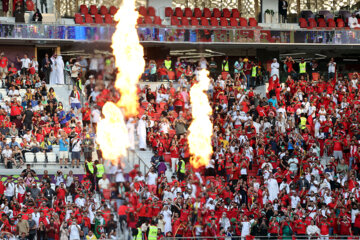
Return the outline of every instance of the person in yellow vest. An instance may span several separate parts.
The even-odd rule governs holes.
[[[138,227],[136,229],[132,229],[133,240],[141,240],[143,239],[142,232],[142,231],[140,227],[138,223]]]
[[[301,114],[300,121],[300,126],[299,126],[302,130],[306,128],[307,119],[304,114]]]
[[[307,65],[304,59],[305,58],[301,58],[301,62],[299,64],[299,74],[301,75],[305,75],[307,74],[306,65]]]
[[[95,164],[94,173],[94,174],[96,178],[96,189],[98,190],[99,188],[98,183],[100,179],[101,179],[105,172],[105,169],[103,164],[102,164],[98,162],[100,161],[96,160],[94,166]]]
[[[249,87],[253,87],[254,89],[256,87],[257,77],[257,64],[255,64],[252,60],[251,63],[251,80],[249,84]]]
[[[172,71],[172,61],[170,56],[167,56],[165,60],[164,61],[165,68],[169,71]]]
[[[85,163],[85,170],[86,174],[91,182],[92,185],[91,190],[92,191],[93,191],[95,187],[94,174],[94,164],[91,159],[87,159],[87,161]]]
[[[228,57],[226,56],[222,63],[222,71],[225,72],[229,72],[229,64]]]
[[[152,225],[150,225],[148,229],[148,238],[146,239],[151,240],[157,240],[158,228],[156,226]]]
[[[185,161],[182,159],[181,158],[178,162],[177,169],[176,169],[178,178],[178,182],[179,180],[180,182],[184,180],[185,178]]]

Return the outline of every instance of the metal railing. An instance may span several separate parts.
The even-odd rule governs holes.
[[[245,237],[239,236],[209,236],[205,237],[201,236],[187,237],[165,237],[160,239],[165,240],[183,240],[187,239],[192,240],[190,239],[199,240],[206,240],[210,239],[217,240],[245,240],[249,239],[260,240],[281,239],[290,239],[303,240],[318,239],[322,239],[349,240],[359,240],[360,236],[345,235],[325,236],[322,238],[320,238],[321,236],[298,235],[288,236],[284,236],[278,235],[280,236],[249,236]]]
[[[243,27],[229,28],[230,27],[196,26],[186,26],[181,27],[173,26],[139,25],[138,30],[139,38],[142,43],[197,43],[207,44],[214,43],[222,44],[226,43],[245,44],[303,44],[326,45],[360,45],[360,30],[354,29],[285,29],[276,30],[269,28]],[[34,24],[4,23],[0,25],[0,39],[23,40],[65,41],[82,42],[92,41],[109,43],[115,30],[114,25],[76,25],[54,24]]]
[[[135,150],[129,150],[128,148],[128,155],[127,160],[129,165],[127,166],[132,166],[136,164],[140,165],[139,166],[139,170],[144,174],[146,174],[150,168],[151,166],[148,165],[138,154]]]

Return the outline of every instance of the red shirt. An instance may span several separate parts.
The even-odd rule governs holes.
[[[2,57],[0,61],[0,67],[2,68],[6,68],[8,64],[8,58],[6,57]]]

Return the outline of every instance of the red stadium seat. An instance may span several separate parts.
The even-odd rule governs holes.
[[[73,16],[76,17],[74,19],[76,24],[83,24],[84,23],[83,20],[83,16],[82,18],[81,14],[77,13]]]
[[[334,19],[330,18],[332,19],[328,19],[328,27],[329,27],[333,28],[336,27],[336,23],[335,23]]]
[[[238,9],[232,9],[232,17],[235,18],[240,18],[240,13]]]
[[[110,14],[106,14],[104,18],[104,23],[108,24],[112,24],[113,22],[113,20]]]
[[[178,17],[174,16],[172,16],[171,19],[171,25],[176,25],[176,26],[180,25],[179,22]]]
[[[321,19],[318,19],[318,27],[323,27],[321,28],[327,27],[325,20],[323,18],[319,18]]]
[[[241,18],[239,19],[240,25],[241,26],[243,27],[248,26],[247,20],[245,18]]]
[[[254,27],[256,27],[258,24],[256,19],[254,18],[249,18],[249,26]]]
[[[193,15],[192,10],[189,8],[185,8],[184,11],[184,16],[187,17],[192,17]]]
[[[220,20],[220,24],[222,27],[226,27],[230,25],[229,24],[226,18],[221,18]]]
[[[189,22],[188,18],[184,16],[185,17],[182,17],[181,21],[181,25],[184,26],[189,26]]]
[[[223,15],[222,13],[223,17],[228,18],[232,17],[231,16],[231,11],[230,13],[229,9],[225,8],[222,10]]]
[[[211,16],[211,12],[209,8],[204,8],[203,13],[203,17],[208,18],[212,17]]]
[[[93,15],[97,14],[98,13],[98,9],[97,9],[96,5],[91,5],[90,8],[90,14]]]
[[[151,17],[149,16],[145,16],[144,19],[144,23],[147,24],[153,24],[153,21]]]
[[[112,15],[115,15],[118,10],[115,6],[111,6],[109,9],[109,13]]]
[[[219,9],[218,8],[214,8],[213,11],[213,12],[212,16],[216,18],[220,18],[221,17],[221,13]]]
[[[339,18],[335,21],[337,22],[337,27],[341,28],[345,27],[345,23],[344,23],[343,19]]]
[[[236,18],[231,18],[230,21],[230,26],[234,27],[238,27],[239,25],[239,23]],[[246,23],[246,20],[245,21]]]
[[[195,8],[194,11],[194,17],[199,18],[202,16],[202,12],[201,12],[200,8]]]
[[[206,17],[202,17],[201,20],[201,25],[204,26],[209,26],[209,22],[207,18]]]
[[[184,16],[183,15],[183,12],[181,8],[180,7],[176,7],[175,10],[175,16],[180,17]]]
[[[93,23],[93,19],[91,15],[90,14],[86,14],[85,17],[85,23],[89,24]]]
[[[147,10],[145,6],[140,6],[138,9],[139,14],[143,16],[146,16],[147,14]]]
[[[192,17],[194,18],[191,18],[191,25],[194,26],[199,26],[199,21],[196,17]]]
[[[166,7],[165,10],[165,17],[171,17],[173,14],[173,9],[170,7]]]
[[[100,8],[100,13],[101,15],[105,15],[109,12],[108,11],[107,7],[102,5]]]
[[[148,16],[154,16],[152,17],[156,16],[156,11],[154,7],[151,6],[147,8],[147,12]]]
[[[99,24],[103,24],[104,22],[102,16],[98,14],[96,14],[94,18],[95,22],[95,23]]]
[[[82,13],[84,15],[88,13],[89,13],[89,11],[86,5],[81,5],[80,8],[80,13]]]
[[[317,27],[317,24],[314,18],[310,18],[308,19],[309,25],[309,27],[312,28]]]
[[[140,25],[144,23],[144,17],[139,16],[137,20],[137,24]]]
[[[162,25],[162,18],[161,20],[160,16],[155,16],[154,19],[154,24],[158,25]]]
[[[212,17],[210,20],[211,25],[214,26],[219,26],[219,21],[216,19],[218,18]]]
[[[308,24],[306,20],[305,22],[300,22],[300,28],[308,28]]]

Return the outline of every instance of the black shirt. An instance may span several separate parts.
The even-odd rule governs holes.
[[[25,109],[24,116],[25,114],[24,122],[28,122],[26,123],[32,122],[33,117],[34,115],[32,111],[28,109],[26,111]]]

